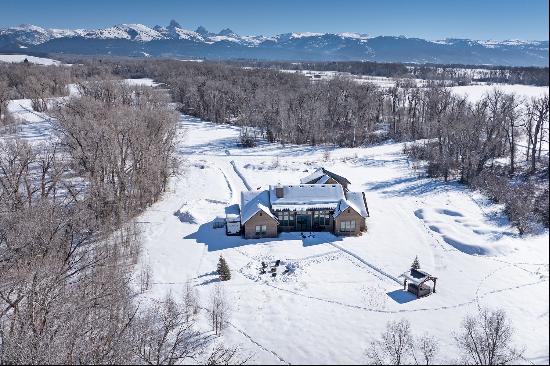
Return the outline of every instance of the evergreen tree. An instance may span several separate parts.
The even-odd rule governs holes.
[[[417,256],[415,256],[415,258],[411,266],[411,269],[415,269],[416,270],[420,269],[420,264]]]
[[[220,257],[217,266],[217,271],[221,280],[226,281],[231,279],[231,275],[230,270],[224,258],[220,254]]]

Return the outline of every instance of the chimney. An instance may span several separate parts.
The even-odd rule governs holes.
[[[279,198],[283,198],[284,196],[284,187],[279,183],[275,188],[276,197]]]

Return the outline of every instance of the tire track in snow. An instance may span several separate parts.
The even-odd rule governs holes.
[[[380,274],[396,282],[401,285],[404,283],[395,277],[389,274],[378,267],[365,260],[356,254],[346,249],[345,249],[338,245],[333,242],[331,242],[327,243],[342,251],[355,258],[364,264]]]
[[[280,291],[311,300],[319,301],[331,304],[358,310],[376,313],[389,314],[410,313],[430,311],[435,311],[455,309],[477,303],[482,299],[492,294],[510,291],[521,288],[536,285],[542,283],[547,282],[548,278],[542,279],[538,281],[528,283],[489,291],[483,293],[479,296],[479,291],[482,283],[496,272],[496,271],[486,276],[479,285],[474,298],[468,301],[456,304],[430,308],[409,309],[397,310],[387,310],[375,309],[362,306],[344,303],[336,300],[332,300],[304,294],[288,289],[282,288],[268,282],[259,282],[243,273],[242,270],[245,266],[237,270],[242,276],[258,285],[262,285],[270,287]],[[249,258],[249,256],[239,251],[239,253]],[[348,254],[350,254],[341,248],[340,249]],[[366,264],[363,260],[359,259],[361,262]],[[358,259],[356,256],[352,255],[354,258]],[[391,279],[395,281],[397,279],[393,278]],[[396,281],[401,285],[403,283]],[[502,269],[501,267],[497,271]]]
[[[267,348],[261,344],[243,330],[230,321],[227,321],[227,325],[228,325],[237,331],[246,338],[252,343],[264,351],[268,353],[270,353],[274,356],[282,363],[289,365],[291,365],[291,363],[287,361],[276,353],[276,352]],[[198,306],[198,308],[208,313],[209,311],[208,309],[201,306]]]
[[[239,170],[236,165],[234,160],[231,160],[230,163],[232,165],[233,169],[237,175],[241,180],[246,188],[250,191],[252,190],[252,189],[248,182],[241,172]]]
[[[232,200],[234,196],[234,192],[233,188],[230,183],[228,178],[224,171],[218,166],[216,164],[216,167],[222,174],[229,190],[230,194],[229,201],[233,201]]]
[[[252,343],[264,351],[270,353],[274,356],[282,363],[289,365],[291,365],[291,363],[287,361],[280,356],[274,351],[267,348],[255,340],[249,335],[241,329],[236,326],[232,323],[228,323],[229,325],[240,333]]]
[[[440,234],[434,232],[428,225],[425,220],[419,217],[415,213],[415,216],[421,223],[424,229],[434,240],[444,252],[449,253],[453,252],[465,255],[471,255],[463,252],[457,249],[446,243],[444,244],[441,240],[442,238]],[[531,271],[525,268],[521,267],[521,265],[544,266],[549,266],[549,263],[537,263],[517,262],[513,262],[500,259],[494,257],[488,256],[475,255],[471,257],[477,258],[483,260],[487,260],[507,264],[535,276],[540,276],[535,272]]]
[[[525,287],[532,286],[549,281],[546,279],[537,281],[515,286],[488,291],[480,295],[476,295],[476,297],[468,301],[456,304],[430,308],[409,309],[397,310],[387,310],[375,309],[357,305],[348,304],[335,300],[331,300],[303,294],[291,290],[278,287],[269,283],[262,283],[265,285],[276,289],[285,292],[305,298],[337,305],[368,312],[388,314],[410,313],[432,311],[449,310],[471,305],[492,294],[505,292]]]
[[[340,250],[333,250],[335,251],[331,251],[323,253],[313,255],[301,258],[293,259],[286,259],[286,261],[294,262],[298,262],[302,261],[307,260],[318,258],[325,256],[334,254],[339,253],[342,251]]]
[[[44,120],[45,121],[52,123],[54,122],[54,119],[53,119],[47,115],[43,115],[33,110],[26,107],[21,104],[19,104],[20,108]]]

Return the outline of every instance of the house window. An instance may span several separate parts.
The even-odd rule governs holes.
[[[341,221],[340,224],[340,231],[343,232],[354,232],[356,227],[356,223],[355,220],[351,220],[349,221]]]
[[[277,216],[279,220],[281,226],[293,226],[294,224],[294,213],[289,211],[281,211],[277,213]]]
[[[330,223],[330,215],[329,211],[315,211],[314,214],[314,224],[321,226],[328,226]]]
[[[265,235],[267,231],[267,229],[266,225],[256,225],[255,230],[256,235],[259,236]]]

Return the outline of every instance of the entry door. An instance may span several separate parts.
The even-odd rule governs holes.
[[[308,212],[304,212],[306,213],[297,213],[296,224],[298,232],[299,231],[311,231],[312,225],[312,217],[310,213]]]

